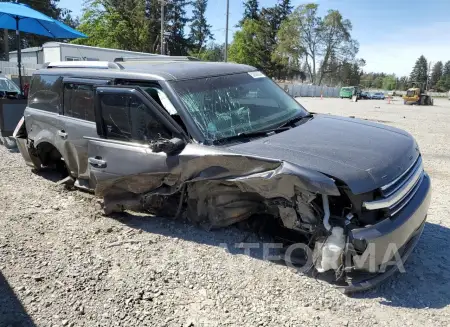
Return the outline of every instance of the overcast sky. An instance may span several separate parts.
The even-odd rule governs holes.
[[[417,58],[422,54],[434,63],[439,60],[444,61],[450,60],[450,15],[450,0],[352,0],[322,0],[317,1],[322,14],[331,9],[338,9],[344,17],[350,19],[353,24],[352,36],[360,42],[358,57],[365,59],[367,63],[365,71],[393,73],[400,76],[409,74]],[[223,42],[225,38],[225,20],[226,0],[209,0],[207,15],[208,21],[218,42]],[[231,42],[236,23],[241,19],[243,11],[242,0],[230,0],[230,27],[229,38]],[[83,0],[60,0],[60,7],[71,9],[75,15],[81,15]],[[277,0],[260,0],[261,6],[272,6]],[[292,0],[292,4],[296,6],[309,1]]]

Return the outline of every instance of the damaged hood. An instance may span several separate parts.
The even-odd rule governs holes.
[[[315,115],[312,119],[292,129],[275,135],[228,147],[229,151],[241,154],[271,158],[284,161],[331,176],[345,183],[354,194],[369,192],[388,183],[397,177],[411,165],[419,155],[419,149],[413,137],[405,131],[388,126],[357,119],[325,115]]]

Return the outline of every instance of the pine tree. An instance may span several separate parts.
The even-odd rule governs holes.
[[[152,53],[157,53],[161,51],[159,49],[160,45],[160,23],[161,13],[160,9],[161,7],[158,1],[152,0],[145,0],[145,11],[146,17],[148,21],[149,46],[149,51]]]
[[[190,35],[190,39],[194,53],[199,53],[204,45],[210,40],[214,40],[213,34],[211,32],[211,26],[207,23],[205,14],[207,6],[208,0],[195,0],[193,3],[193,8],[192,13],[193,15],[191,19],[192,21],[190,26],[191,30]]]
[[[292,12],[293,7],[291,4],[291,0],[279,0],[279,3],[277,4],[279,24],[289,16]]]
[[[258,0],[248,0],[243,3],[244,7],[244,12],[243,17],[237,26],[242,27],[244,21],[248,19],[252,19],[256,20],[259,19],[259,5]]]
[[[410,75],[410,80],[411,82],[416,84],[417,87],[424,87],[427,81],[428,75],[428,66],[426,58],[422,55],[417,59],[417,60],[413,69]]]
[[[171,34],[168,38],[168,54],[173,55],[185,55],[188,53],[189,45],[190,45],[189,40],[185,37],[184,28],[189,21],[186,15],[186,8],[189,4],[188,0],[172,0],[166,7],[166,20],[165,31]]]
[[[440,61],[438,61],[433,67],[431,74],[431,87],[433,87],[434,88],[443,75],[443,63]]]
[[[450,61],[447,61],[444,66],[443,69],[443,75],[446,76],[450,76]]]

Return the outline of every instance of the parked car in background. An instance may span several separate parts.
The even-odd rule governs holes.
[[[371,94],[371,99],[375,99],[384,100],[385,98],[385,97],[384,93],[380,92],[376,92]]]
[[[4,75],[0,75],[0,98],[17,98],[21,97],[21,94],[20,89],[14,82]]]
[[[360,97],[362,99],[370,99],[370,93],[368,92],[361,92]]]
[[[3,145],[9,149],[16,148],[16,141],[11,137],[15,126],[16,126],[22,115],[26,105],[23,100],[25,97],[21,93],[20,88],[10,79],[6,75],[0,74],[0,99],[2,99],[2,103],[0,105],[0,145]],[[16,101],[21,100],[23,101]]]
[[[347,98],[351,99],[356,92],[356,94],[357,98],[359,99],[361,95],[361,91],[360,87],[356,86],[350,86],[348,87],[342,87],[339,95],[341,99],[343,98]]]

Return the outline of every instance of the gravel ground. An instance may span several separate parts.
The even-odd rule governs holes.
[[[416,107],[371,100],[355,102],[338,99],[299,99],[311,111],[378,120],[407,130],[417,138],[423,154],[426,168],[431,175],[434,192],[428,220],[422,239],[406,265],[406,273],[397,275],[375,289],[349,297],[344,295],[325,282],[301,275],[287,267],[264,260],[256,253],[250,257],[232,246],[249,235],[234,228],[207,232],[185,223],[140,215],[125,214],[112,218],[102,217],[98,212],[99,205],[93,196],[79,191],[68,191],[52,182],[52,174],[35,175],[24,164],[20,155],[0,146],[0,326],[293,326],[414,326],[448,326],[450,322],[450,275],[449,270],[450,214],[450,156],[448,150],[450,135],[450,102],[437,100],[435,107]],[[255,235],[246,240],[258,242]],[[228,243],[228,252],[223,248],[222,243]]]

